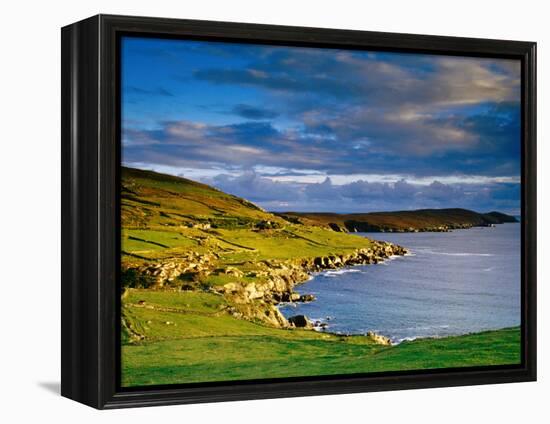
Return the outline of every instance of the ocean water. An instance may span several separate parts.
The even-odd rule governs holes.
[[[370,330],[388,336],[395,343],[420,337],[441,337],[520,325],[520,224],[511,223],[489,228],[479,227],[445,233],[371,233],[358,235],[399,244],[411,250],[410,255],[392,258],[382,264],[351,267],[343,269],[318,273],[309,281],[296,288],[297,292],[314,294],[318,300],[312,302],[281,305],[279,310],[288,317],[299,313],[328,324],[326,331],[347,334],[363,334]]]

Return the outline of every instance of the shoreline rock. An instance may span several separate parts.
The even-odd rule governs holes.
[[[392,344],[391,339],[387,337],[380,334],[378,334],[372,331],[370,331],[366,333],[366,337],[370,338],[374,343],[389,346],[393,345]]]
[[[304,315],[296,315],[288,318],[288,321],[290,325],[297,328],[301,328],[312,329],[313,327],[313,323]]]

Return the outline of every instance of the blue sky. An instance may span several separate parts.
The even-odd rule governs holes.
[[[426,208],[461,207],[482,211],[497,210],[519,215],[520,207],[520,67],[518,61],[509,60],[260,45],[138,38],[124,38],[122,44],[122,149],[124,165],[182,176],[207,183],[250,200],[269,210],[356,212]]]

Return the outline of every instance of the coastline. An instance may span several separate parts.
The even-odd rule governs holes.
[[[389,242],[370,239],[371,247],[357,249],[353,252],[304,258],[296,258],[284,260],[268,259],[259,263],[262,270],[246,274],[233,267],[226,267],[221,273],[233,276],[233,282],[209,288],[212,292],[222,295],[228,299],[230,305],[225,309],[232,317],[261,323],[268,326],[284,329],[300,329],[320,332],[337,336],[353,337],[358,335],[367,337],[379,344],[396,346],[406,341],[457,336],[476,333],[470,332],[446,336],[420,336],[401,340],[397,342],[381,332],[368,331],[363,333],[350,333],[332,332],[321,322],[312,321],[310,317],[300,314],[286,317],[278,307],[288,304],[316,302],[315,295],[297,293],[293,288],[305,284],[319,274],[349,270],[353,272],[353,267],[374,264],[387,264],[391,258],[412,255],[408,248]],[[162,264],[154,266],[153,273],[163,278],[166,283],[171,279],[176,279],[187,271],[189,263],[180,269],[170,261],[165,268]],[[194,259],[199,264],[206,264],[217,259],[214,255],[204,255]],[[243,283],[244,276],[265,277],[262,281]],[[142,275],[152,272],[150,266],[146,264],[135,270]],[[351,233],[345,237],[354,237]]]
[[[254,305],[257,307],[240,307],[238,312],[233,312],[234,317],[254,320],[258,319],[270,325],[280,328],[302,328],[310,330],[315,329],[308,317],[298,315],[298,319],[286,318],[280,311],[278,306],[285,303],[306,302],[315,301],[315,296],[308,294],[300,294],[294,291],[294,287],[308,283],[316,273],[335,271],[358,266],[382,263],[392,257],[403,256],[409,253],[408,249],[396,244],[381,241],[371,240],[371,247],[358,249],[350,253],[338,254],[282,261],[266,261],[267,280],[263,283],[251,283],[245,286],[234,283],[229,283],[213,289],[218,293],[222,294],[237,305]]]
[[[515,235],[518,230],[517,226],[503,225],[491,230],[470,229],[447,235],[380,234],[375,237],[410,247],[410,260],[383,263],[395,268],[385,270],[376,268],[364,267],[317,274],[306,286],[299,289],[300,293],[312,293],[319,299],[308,305],[298,303],[282,305],[281,311],[286,316],[301,314],[310,317],[316,330],[342,335],[364,335],[370,330],[390,340],[393,346],[411,340],[457,336],[519,325],[513,296],[507,297],[514,286],[504,282],[511,280],[515,281],[514,275],[507,279],[509,269],[514,269],[515,256],[500,250],[510,233]],[[479,307],[492,311],[490,318],[477,320]],[[423,308],[421,298],[430,305],[440,305],[446,312],[439,312],[436,307]],[[479,286],[477,276],[488,283]],[[437,294],[446,289],[452,290],[442,295]]]
[[[193,181],[146,171],[123,169],[121,290],[122,302],[122,350],[123,380],[125,386],[227,380],[339,374],[517,363],[520,332],[516,329],[437,339],[418,339],[391,346],[386,337],[374,333],[348,336],[328,331],[315,331],[306,319],[287,320],[278,308],[281,304],[289,301],[315,304],[315,297],[295,288],[309,282],[315,272],[335,273],[361,265],[388,264],[394,256],[405,256],[412,246],[392,240],[382,241],[305,222],[299,223],[269,213],[245,200]],[[380,267],[365,267],[388,275],[393,273]],[[455,222],[449,211],[442,211],[448,222]]]
[[[361,249],[345,254],[321,256],[305,259],[265,261],[265,270],[272,270],[273,279],[266,286],[250,287],[250,284],[239,284],[234,293],[226,287],[208,292],[153,290],[130,294],[125,307],[129,333],[135,330],[139,338],[130,343],[124,343],[123,380],[125,386],[203,381],[207,368],[210,381],[225,381],[238,379],[263,378],[378,372],[454,367],[502,365],[519,363],[521,328],[509,327],[442,337],[421,337],[392,344],[384,335],[374,333],[346,335],[290,325],[272,325],[261,317],[272,307],[277,309],[281,302],[274,300],[280,295],[300,295],[292,289],[307,283],[315,272],[336,272],[353,269],[357,265],[384,263],[391,257],[405,255],[410,251],[397,244],[373,241],[373,249]],[[224,350],[223,364],[206,352],[216,352]],[[153,295],[166,295],[166,300],[159,301],[157,307]],[[239,282],[246,277],[235,273],[233,280]],[[194,304],[194,298],[203,297],[201,305]],[[393,255],[394,249],[402,249],[399,255]],[[165,308],[169,301],[173,305],[172,309]],[[147,300],[145,305],[138,305],[143,300]]]

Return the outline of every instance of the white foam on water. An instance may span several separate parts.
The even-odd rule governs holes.
[[[324,277],[331,278],[336,277],[343,274],[350,273],[358,273],[362,272],[361,270],[352,268],[346,268],[344,269],[336,270],[324,272],[320,274]]]
[[[404,337],[396,340],[392,340],[392,345],[397,345],[403,342],[408,341],[412,341],[416,340],[416,337]]]
[[[494,254],[486,253],[481,253],[461,252],[457,252],[453,253],[449,252],[438,252],[431,250],[420,250],[420,252],[430,254],[436,255],[453,256],[463,256],[467,257],[470,256],[474,256],[489,257],[494,256]]]

